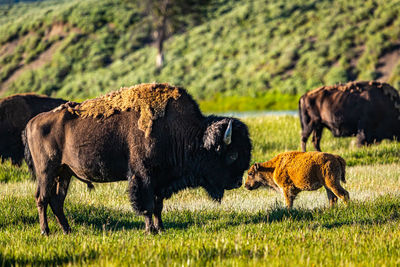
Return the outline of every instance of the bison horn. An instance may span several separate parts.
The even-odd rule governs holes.
[[[230,120],[227,128],[224,135],[224,139],[223,139],[225,144],[228,145],[231,143],[232,135],[232,120]]]

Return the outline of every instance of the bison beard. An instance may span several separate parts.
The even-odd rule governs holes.
[[[128,189],[130,201],[134,210],[145,217],[146,232],[162,231],[163,227],[161,216],[163,201],[174,193],[185,188],[203,187],[214,200],[221,201],[225,191],[241,186],[243,173],[249,166],[251,146],[247,127],[237,119],[213,116],[203,116],[194,100],[180,87],[179,97],[168,99],[163,116],[153,119],[150,131],[145,133],[138,125],[141,110],[133,108],[114,112],[111,116],[83,117],[75,112],[69,112],[68,104],[63,108],[41,114],[30,121],[26,128],[26,157],[38,180],[36,199],[42,234],[49,234],[46,211],[49,204],[64,232],[69,233],[70,227],[62,209],[71,177],[73,175],[86,182],[110,182],[128,180]],[[178,89],[166,84],[154,84],[151,86],[145,85],[143,90],[164,89],[142,94],[154,97],[156,92],[164,92]],[[166,99],[161,96],[147,99]]]

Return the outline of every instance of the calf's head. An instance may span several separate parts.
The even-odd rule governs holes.
[[[273,179],[273,175],[275,168],[271,166],[265,167],[267,166],[263,166],[259,163],[256,163],[252,165],[248,171],[248,175],[245,184],[246,189],[251,190],[257,189],[261,186],[265,186],[274,189],[276,189],[276,184],[275,184]]]

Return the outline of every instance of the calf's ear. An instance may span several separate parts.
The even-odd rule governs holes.
[[[264,170],[262,171],[269,172],[274,172],[275,168],[273,167],[266,167],[262,169]]]

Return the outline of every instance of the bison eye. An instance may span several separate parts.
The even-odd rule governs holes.
[[[238,157],[238,153],[236,152],[231,152],[233,153],[229,153],[227,156],[227,159],[226,160],[227,164],[232,164]]]

